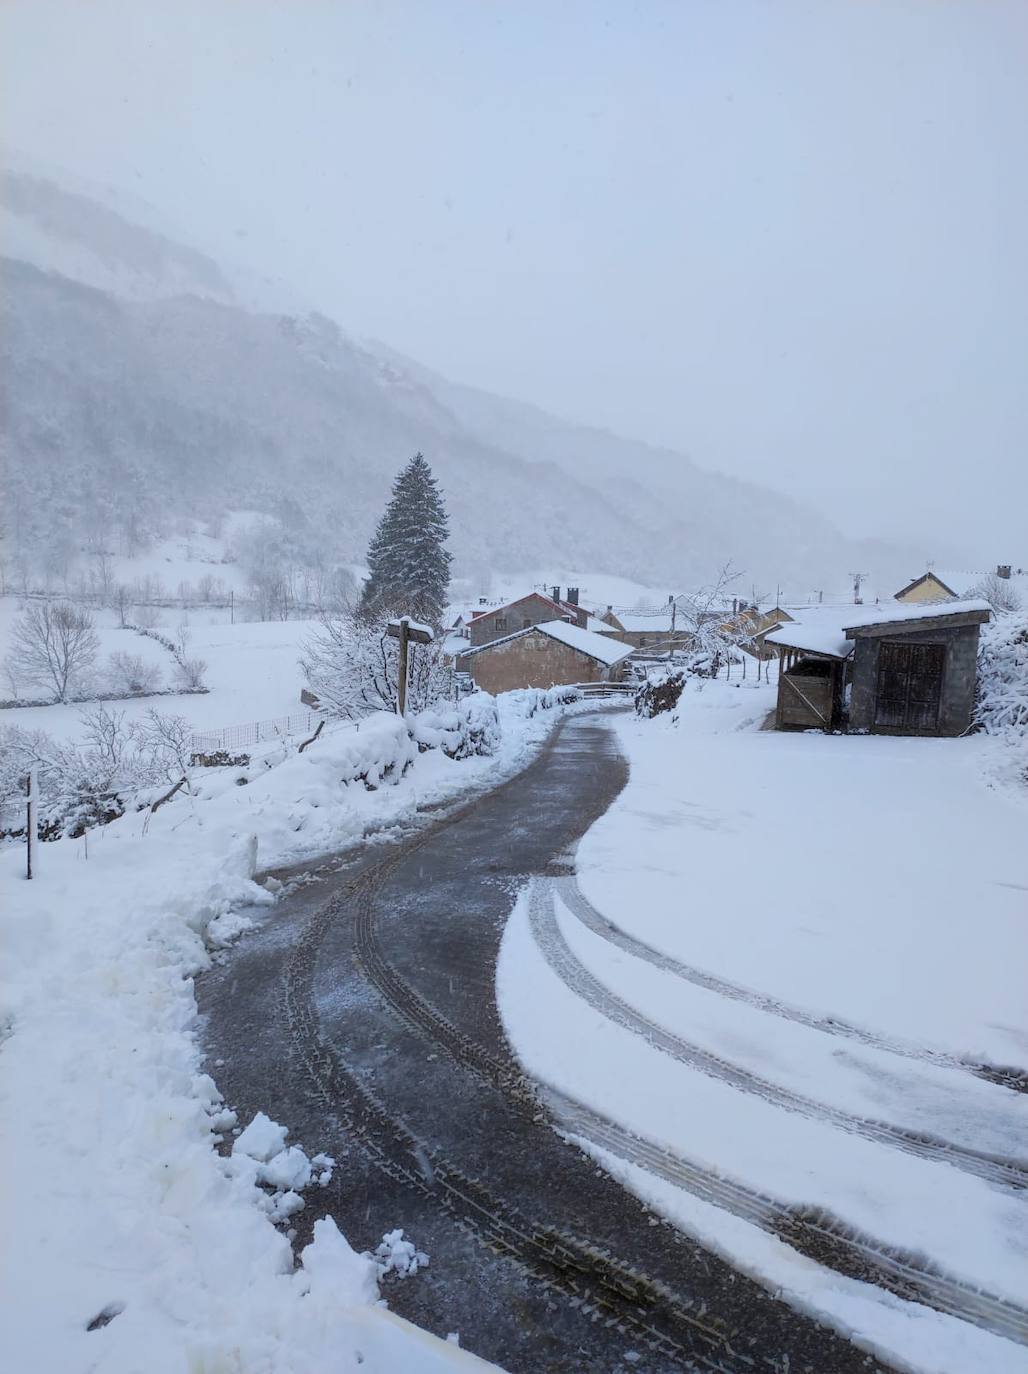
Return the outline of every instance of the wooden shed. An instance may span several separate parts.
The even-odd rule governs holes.
[[[976,679],[979,626],[990,618],[990,607],[982,600],[930,605],[889,604],[847,609],[842,624],[838,611],[817,613],[770,633],[766,641],[776,645],[781,664],[776,719],[778,729],[844,729],[864,733],[919,734],[954,736],[964,733],[972,722]]]

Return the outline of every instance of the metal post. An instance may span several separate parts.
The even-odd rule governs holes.
[[[399,624],[398,708],[400,716],[405,715],[408,667],[408,636],[409,622],[407,617],[401,617]]]
[[[26,877],[30,880],[34,877],[35,855],[37,836],[38,776],[37,767],[33,766],[26,778],[26,793],[27,797],[26,816],[26,837],[27,841],[26,862]]]
[[[674,596],[670,594],[669,599],[671,607],[671,622],[670,639],[668,653],[668,658],[669,662],[673,660],[674,646],[674,637],[675,633],[677,604]]]
[[[230,624],[234,624],[234,589],[230,589]]]

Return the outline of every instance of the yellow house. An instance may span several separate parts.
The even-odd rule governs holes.
[[[959,599],[982,594],[982,588],[993,578],[1006,582],[1022,583],[1020,568],[1012,577],[1011,565],[998,565],[993,574],[980,571],[966,571],[930,570],[910,583],[894,595],[896,600],[907,605]]]

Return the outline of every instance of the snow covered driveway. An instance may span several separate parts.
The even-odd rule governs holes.
[[[631,762],[630,784],[578,846],[575,875],[535,880],[516,907],[500,955],[499,990],[504,1024],[524,1064],[552,1093],[550,1105],[567,1130],[619,1178],[681,1227],[886,1358],[931,1371],[1027,1370],[1028,1096],[1015,1090],[1028,1063],[1028,1009],[1024,993],[1028,915],[1028,804],[984,783],[992,742],[781,735],[756,729],[769,706],[767,691],[714,683],[683,697],[679,723],[622,718],[615,727]]]

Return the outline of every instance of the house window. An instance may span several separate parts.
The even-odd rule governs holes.
[[[644,634],[639,640],[640,647],[645,647],[647,643],[647,638]]]
[[[507,621],[505,617],[494,617],[494,628],[498,631],[506,630],[507,626]]]
[[[526,629],[531,627],[534,623],[530,617],[522,617],[522,628]]]

